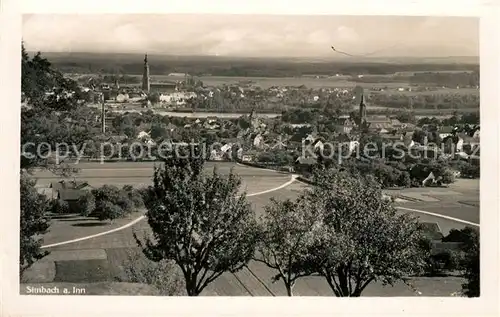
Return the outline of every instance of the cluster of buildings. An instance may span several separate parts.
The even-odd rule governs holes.
[[[147,105],[150,98],[147,97],[154,95],[158,97],[158,102],[179,106],[185,104],[187,100],[196,96],[195,92],[187,92],[181,91],[178,82],[152,82],[151,79],[147,53],[144,59],[144,65],[141,86],[135,86],[129,85],[125,86],[121,86],[116,78],[114,85],[102,84],[97,87],[92,83],[92,78],[89,84],[90,88],[88,87],[83,88],[83,91],[89,93],[94,91],[94,103],[105,101],[111,103],[125,104],[128,103],[139,103],[143,105]],[[182,74],[173,73],[177,76]]]
[[[249,83],[226,85],[219,87],[199,87],[196,93],[192,92],[181,91],[179,83],[173,82],[151,82],[150,72],[147,55],[145,55],[141,87],[120,87],[117,81],[113,87],[103,85],[101,89],[105,100],[114,99],[117,103],[136,102],[148,103],[149,96],[154,95],[158,97],[157,102],[171,105],[182,106],[190,99],[200,97],[204,99],[213,98],[217,103],[217,96],[228,95],[238,98],[246,98],[263,99],[269,104],[276,103],[282,105],[294,98],[298,98],[306,102],[317,102],[333,95],[342,99],[353,100],[352,91],[340,88],[324,88],[317,90],[312,90],[305,87],[282,87],[274,86],[264,90],[258,87],[254,87]],[[364,94],[360,94],[358,119],[347,115],[338,116],[330,125],[334,126],[335,134],[347,135],[352,142],[356,142],[359,131],[365,131],[376,134],[388,141],[402,141],[409,147],[421,146],[413,141],[412,135],[417,128],[414,124],[400,122],[399,120],[385,116],[367,116]],[[269,142],[276,144],[276,135],[272,133],[264,120],[259,119],[253,110],[250,116],[250,127],[240,130],[236,138],[250,145],[254,149],[263,151],[269,148]],[[439,135],[443,140],[452,137],[458,152],[461,152],[466,145],[479,146],[479,128],[472,134],[456,130],[451,127],[439,127]],[[200,128],[215,133],[225,128],[223,121],[219,121],[215,118],[208,118],[202,122],[199,118],[183,128]],[[316,147],[321,148],[324,141],[314,132],[306,137]],[[149,136],[146,130],[137,138],[149,143],[155,142]],[[291,135],[280,135],[279,141],[283,147],[291,140]],[[289,124],[291,131],[295,131],[308,124]],[[226,151],[220,152],[212,157],[221,159]],[[177,76],[186,76],[186,74],[173,74]],[[175,126],[171,125],[170,129],[175,130]],[[421,127],[425,132],[427,127]]]

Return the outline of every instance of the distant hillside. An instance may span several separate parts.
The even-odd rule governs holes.
[[[148,58],[152,75],[165,75],[175,72],[200,75],[254,77],[288,77],[301,76],[306,74],[331,75],[338,73],[349,75],[366,74],[392,74],[396,72],[460,70],[479,71],[479,65],[476,57],[424,58],[347,58],[342,59],[336,58],[262,58],[240,57],[192,56],[179,56],[151,54]],[[82,52],[60,53],[42,52],[62,72],[81,73],[109,73],[142,74],[144,54],[105,53],[86,53]]]
[[[371,63],[393,63],[424,64],[430,63],[445,64],[479,64],[479,56],[459,56],[437,57],[369,57],[363,58],[342,56],[342,55],[327,57],[282,57],[278,58],[274,57],[267,58],[257,57],[242,57],[224,56],[202,55],[179,55],[157,54],[148,54],[151,60],[164,61],[263,61],[278,61],[308,63]],[[47,58],[65,59],[69,58],[74,59],[100,60],[107,59],[135,62],[143,59],[144,54],[130,53],[116,53],[74,52],[42,52]],[[29,53],[34,55],[34,52]]]

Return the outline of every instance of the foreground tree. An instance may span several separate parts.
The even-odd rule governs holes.
[[[25,174],[21,174],[20,191],[20,205],[21,209],[20,218],[20,277],[22,278],[23,273],[35,262],[49,253],[41,250],[42,239],[40,239],[40,235],[44,234],[49,229],[49,220],[47,215],[49,204],[46,198],[37,192],[34,181],[30,180]]]
[[[467,227],[459,231],[458,233],[461,237],[462,249],[465,253],[465,258],[463,262],[464,276],[466,278],[466,282],[462,286],[462,290],[465,295],[469,297],[480,297],[480,239],[479,230],[471,227]]]
[[[295,201],[287,200],[281,202],[271,198],[271,203],[265,207],[265,213],[259,224],[259,241],[257,249],[258,253],[255,260],[265,263],[270,268],[277,270],[277,275],[272,279],[275,281],[282,280],[285,286],[288,296],[293,296],[293,288],[297,279],[310,274],[304,266],[307,261],[309,254],[309,250],[315,242],[315,238],[322,225],[321,220],[303,200],[300,198]]]
[[[311,208],[316,208],[316,213],[321,214],[324,224],[321,234],[310,250],[311,259],[308,266],[310,270],[324,277],[337,297],[347,296],[358,297],[371,282],[376,281],[391,285],[396,281],[405,280],[413,274],[419,273],[424,265],[419,244],[421,240],[421,233],[417,220],[407,215],[398,215],[391,202],[383,198],[381,187],[374,178],[337,170],[326,170],[320,175],[316,175],[316,185],[312,191],[306,193],[304,198],[310,202]]]
[[[21,74],[21,88],[22,98],[25,103],[21,109],[21,151],[20,164],[22,170],[30,170],[34,168],[46,168],[57,174],[68,175],[78,171],[67,164],[60,164],[64,157],[58,150],[58,146],[65,145],[62,150],[67,150],[72,153],[76,150],[81,150],[87,140],[91,139],[99,130],[98,124],[95,120],[96,111],[84,106],[83,96],[76,82],[64,77],[62,73],[55,69],[47,59],[39,52],[30,58],[22,43]]]
[[[148,189],[146,202],[148,222],[153,232],[153,238],[145,237],[145,244],[134,234],[135,239],[147,257],[151,260],[158,262],[162,260],[173,260],[183,272],[187,294],[191,296],[198,296],[204,288],[225,272],[235,272],[243,268],[254,255],[255,245],[255,216],[244,194],[237,194],[241,183],[239,178],[231,172],[227,177],[221,176],[215,169],[211,176],[204,176],[203,171],[203,159],[191,158],[175,158],[168,160],[163,168],[155,168],[154,185]]]

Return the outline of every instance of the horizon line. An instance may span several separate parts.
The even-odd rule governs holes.
[[[431,55],[425,56],[413,56],[409,55],[393,56],[348,57],[337,56],[336,57],[324,55],[310,56],[299,56],[285,55],[279,56],[275,55],[265,56],[247,55],[199,54],[179,54],[171,53],[147,52],[148,56],[158,56],[181,57],[202,57],[225,58],[241,58],[264,59],[277,59],[281,58],[290,59],[325,59],[340,60],[344,61],[348,60],[352,60],[389,59],[436,59],[459,58],[479,58],[481,55],[458,55],[436,56]],[[115,54],[126,55],[142,55],[147,53],[140,51],[130,51],[126,52],[114,51],[109,51],[105,52],[99,51],[51,51],[27,50],[28,53],[57,54],[94,54],[111,55]]]

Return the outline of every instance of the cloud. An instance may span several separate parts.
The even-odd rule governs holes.
[[[336,31],[336,40],[343,42],[356,42],[359,40],[359,36],[354,29],[344,26],[339,26]]]
[[[23,17],[23,37],[29,50],[54,51],[90,51],[109,52],[146,51],[152,53],[181,54],[224,54],[284,56],[310,56],[331,55],[329,48],[332,44],[355,54],[375,51],[385,47],[391,47],[400,42],[409,48],[405,54],[412,53],[411,47],[441,46],[443,55],[447,47],[453,47],[457,55],[461,54],[460,43],[467,43],[474,48],[478,42],[478,26],[474,21],[454,18],[362,17],[336,16],[298,16],[242,15],[134,14],[70,15],[35,14]],[[391,53],[387,50],[380,54]],[[440,51],[432,50],[432,54]]]

